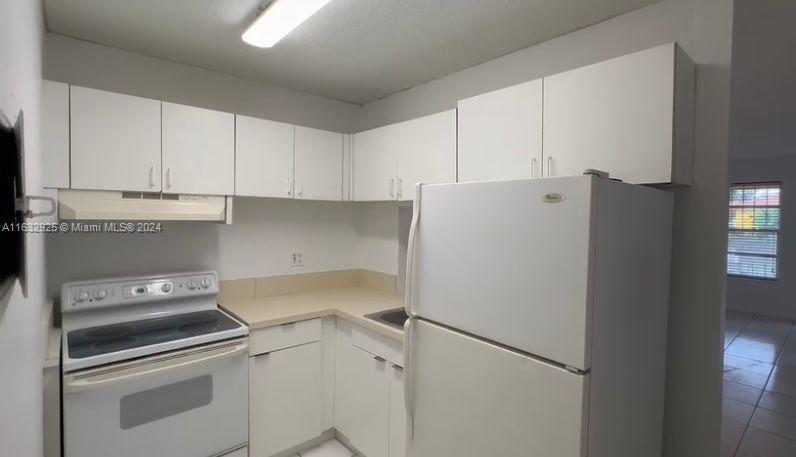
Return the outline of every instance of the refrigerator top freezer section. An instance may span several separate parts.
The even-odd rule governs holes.
[[[590,176],[575,176],[558,178],[448,184],[419,186],[409,244],[407,272],[407,307],[410,314],[514,348],[580,371],[591,369],[593,316],[596,293],[606,300],[634,300],[634,306],[646,306],[644,294],[668,289],[668,275],[662,287],[657,268],[668,268],[668,238],[659,235],[671,233],[671,197],[664,192]],[[661,261],[651,272],[646,263],[656,261],[656,255]],[[649,243],[665,245],[657,249]]]

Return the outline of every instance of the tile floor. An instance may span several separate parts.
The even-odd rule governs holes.
[[[302,451],[294,456],[292,457],[354,457],[356,454],[351,451],[335,439],[333,439],[312,448]]]
[[[796,457],[796,326],[792,320],[764,316],[728,310],[726,320],[724,350],[724,378],[722,428],[722,457]]]

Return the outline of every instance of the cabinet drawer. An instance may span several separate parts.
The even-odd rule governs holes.
[[[370,353],[381,357],[393,364],[403,367],[403,344],[356,325],[352,325],[351,336],[352,344]]]
[[[292,323],[288,323],[255,331],[251,333],[250,342],[250,355],[253,356],[285,348],[321,340],[321,319],[311,319]]]

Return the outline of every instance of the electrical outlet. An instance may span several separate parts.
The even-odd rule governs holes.
[[[303,258],[302,253],[298,252],[294,253],[292,253],[291,257],[290,266],[292,267],[296,267],[303,266]]]

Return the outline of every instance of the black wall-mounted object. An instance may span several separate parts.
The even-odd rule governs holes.
[[[22,129],[22,114],[20,113],[16,125],[11,125],[4,116],[0,115],[0,298],[4,297],[14,285],[16,279],[20,279],[24,289],[24,257],[25,235],[21,228],[24,218],[23,214],[17,210],[17,201],[24,193],[23,170],[23,144],[21,135]]]

